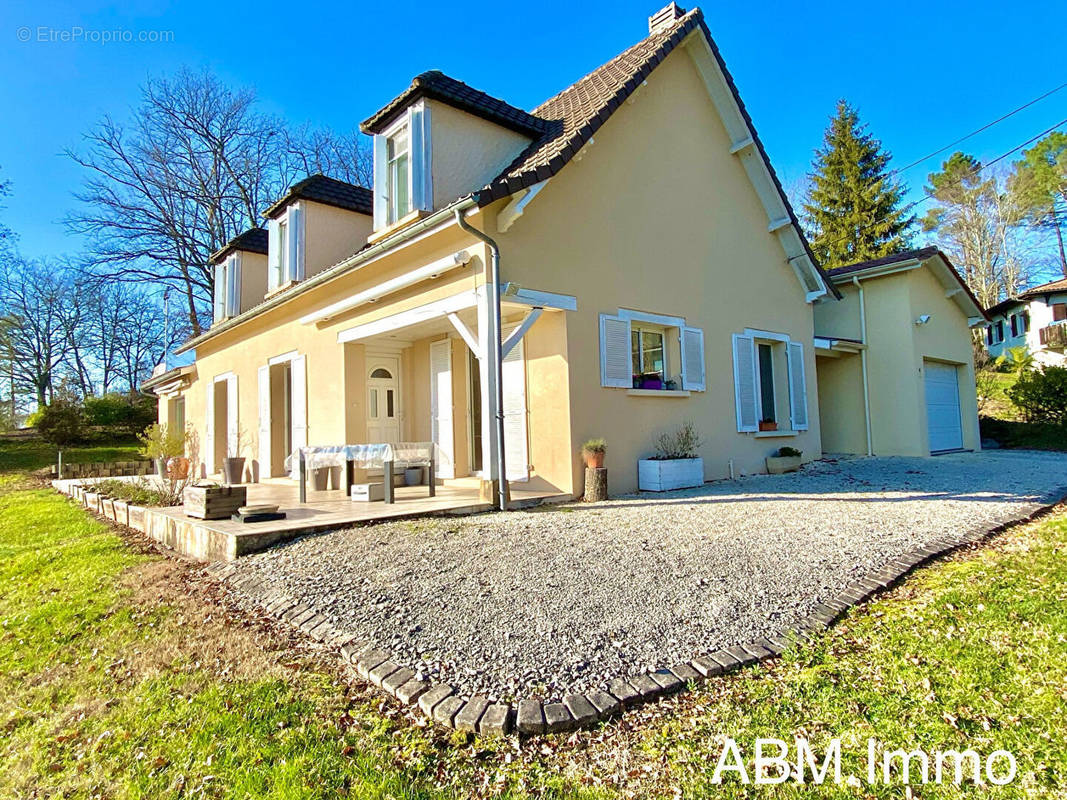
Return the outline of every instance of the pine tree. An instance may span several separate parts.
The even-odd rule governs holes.
[[[915,221],[901,205],[905,189],[892,181],[887,169],[891,156],[860,121],[857,111],[844,100],[838,100],[836,112],[824,135],[823,148],[816,150],[811,183],[804,206],[812,250],[823,266],[829,268],[882,257],[907,249],[910,243],[910,229]]]

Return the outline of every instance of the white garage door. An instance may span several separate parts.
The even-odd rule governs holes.
[[[924,365],[929,444],[931,452],[962,449],[963,443],[958,384],[956,366],[926,361]]]

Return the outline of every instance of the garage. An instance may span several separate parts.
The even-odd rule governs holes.
[[[924,361],[925,391],[928,427],[929,447],[931,453],[954,450],[963,449],[963,438],[958,381],[958,373],[956,365],[928,361]]]

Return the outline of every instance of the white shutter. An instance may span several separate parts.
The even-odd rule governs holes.
[[[502,380],[506,476],[508,481],[525,481],[529,479],[528,431],[527,418],[525,361],[524,354],[524,341],[520,339],[503,359],[502,368]],[[505,331],[505,338],[512,332]]]
[[[215,430],[214,398],[215,394],[215,382],[210,380],[207,384],[206,407],[206,416],[203,459],[205,476],[214,474],[215,470],[214,458],[215,454],[214,442]]]
[[[240,253],[234,253],[227,261],[226,281],[227,287],[226,299],[227,303],[227,316],[238,316],[241,311],[241,286],[242,264]]]
[[[274,291],[282,284],[281,271],[281,259],[280,246],[279,223],[278,219],[269,219],[268,224],[268,292]]]
[[[432,441],[437,445],[436,452],[438,461],[436,474],[443,478],[455,478],[451,346],[450,340],[433,341],[430,346],[431,394],[431,431]]]
[[[227,289],[226,272],[226,266],[227,262],[225,260],[213,267],[213,278],[214,282],[213,291],[213,319],[216,323],[224,319],[226,312],[226,293]]]
[[[733,334],[733,353],[737,431],[742,432],[758,431],[757,388],[757,366],[754,339],[750,336]]]
[[[303,280],[305,272],[304,255],[304,245],[305,235],[304,226],[305,216],[302,204],[296,202],[288,209],[288,239],[289,257],[288,262],[289,274],[283,278],[288,281],[298,281]]]
[[[626,319],[600,314],[600,349],[602,386],[608,387],[633,388],[630,321]]]
[[[682,363],[683,390],[705,391],[706,387],[704,344],[703,330],[698,328],[684,327],[681,330],[681,340],[680,344]]]
[[[242,457],[238,451],[239,437],[238,402],[238,388],[236,375],[232,374],[226,378],[227,390],[227,457]]]
[[[791,420],[792,430],[808,430],[808,414],[803,344],[799,342],[789,342],[787,346]]]
[[[411,109],[409,115],[411,166],[410,176],[412,205],[412,209],[433,210],[432,182],[432,158],[430,124],[430,110],[427,105],[422,104]]]
[[[258,367],[258,436],[259,480],[261,481],[271,476],[271,425],[270,412],[271,408],[270,395],[270,365]]]
[[[373,138],[373,226],[376,231],[387,226],[387,204],[386,191],[387,183],[386,172],[387,164],[386,137],[377,133]]]
[[[306,356],[301,355],[293,358],[290,363],[291,398],[292,436],[292,454],[297,453],[300,448],[308,445],[307,390]],[[292,458],[292,475],[294,479],[299,477],[299,467],[298,458]]]

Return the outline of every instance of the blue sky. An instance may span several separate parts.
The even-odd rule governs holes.
[[[413,75],[434,67],[523,108],[531,108],[645,35],[648,17],[663,0],[512,3],[412,4],[228,2],[5,2],[0,9],[0,174],[15,184],[0,218],[19,233],[22,252],[32,256],[78,252],[80,244],[60,223],[83,176],[63,154],[105,112],[122,118],[136,102],[145,76],[170,74],[183,65],[210,68],[232,85],[255,87],[265,111],[340,129],[351,128],[405,88]],[[783,182],[790,188],[803,178],[837,98],[848,98],[894,155],[896,166],[911,162],[1067,80],[1063,54],[1064,9],[1061,1],[1006,4],[986,0],[879,4],[877,17],[864,12],[867,3],[836,2],[708,3],[704,13]],[[983,160],[993,158],[1067,116],[1066,89],[963,145]],[[169,31],[169,43],[137,43],[55,40],[78,30]],[[904,174],[916,199],[926,174],[940,162],[933,160]]]

